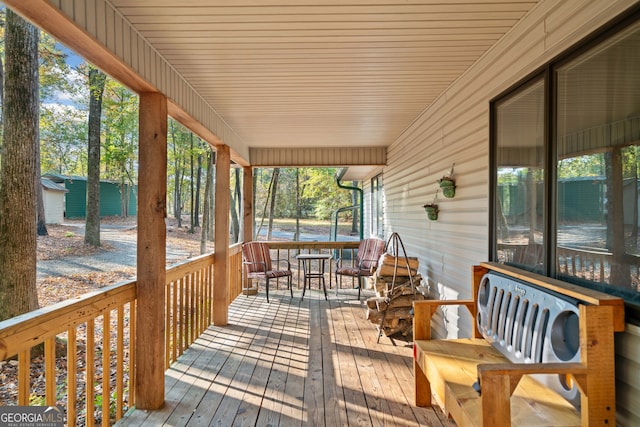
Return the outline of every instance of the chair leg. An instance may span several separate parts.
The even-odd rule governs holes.
[[[291,296],[292,300],[293,299],[293,295],[292,280],[292,275],[291,275],[289,276],[288,277],[288,284]]]
[[[266,278],[265,283],[266,281],[266,294],[267,302],[269,302],[269,278]]]
[[[358,299],[360,302],[362,286],[361,277],[359,273],[357,277],[358,289]]]

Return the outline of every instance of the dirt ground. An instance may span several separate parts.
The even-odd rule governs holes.
[[[74,260],[78,257],[85,259],[94,257],[97,263],[102,255],[107,254],[117,262],[118,254],[124,250],[119,243],[124,240],[135,243],[137,232],[135,217],[131,218],[110,217],[101,219],[101,227],[109,229],[109,233],[101,232],[101,246],[97,248],[84,243],[84,221],[80,220],[67,221],[62,225],[48,225],[48,236],[39,236],[37,243],[37,259],[39,268],[47,264],[47,273],[39,272],[37,282],[39,303],[41,307],[72,298],[121,281],[132,279],[135,275],[135,268],[124,262],[119,266],[108,271],[74,272],[63,271],[56,275],[55,260],[62,264],[67,260]],[[200,254],[200,229],[196,228],[195,233],[189,233],[188,227],[178,228],[174,219],[167,219],[167,251],[179,251],[178,258],[172,256],[170,262],[176,262]],[[112,236],[118,236],[118,240],[110,240]]]

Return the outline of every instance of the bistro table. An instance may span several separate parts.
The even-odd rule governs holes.
[[[302,298],[303,300],[308,282],[309,286],[311,290],[311,279],[318,278],[322,285],[324,291],[325,299],[328,300],[324,276],[325,264],[326,261],[332,258],[332,254],[300,254],[295,257],[302,262],[304,281]],[[318,270],[317,272],[313,272],[312,267],[312,261],[317,260]]]

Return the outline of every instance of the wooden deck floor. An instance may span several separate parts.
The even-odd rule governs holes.
[[[166,403],[163,409],[149,412],[134,410],[122,419],[119,425],[226,426],[454,426],[439,410],[413,407],[412,347],[406,342],[382,337],[378,345],[376,328],[364,318],[365,312],[364,303],[357,302],[357,291],[342,289],[338,298],[332,291],[327,302],[321,291],[314,289],[301,301],[301,291],[295,291],[293,301],[285,290],[271,292],[271,302],[267,303],[263,292],[255,296],[240,296],[231,304],[228,327],[210,327],[166,374]]]

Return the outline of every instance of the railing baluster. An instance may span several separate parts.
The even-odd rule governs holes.
[[[165,369],[168,369],[171,363],[171,347],[172,343],[171,326],[171,316],[172,310],[171,303],[172,299],[171,292],[171,286],[167,286],[169,287],[165,287],[165,363]]]
[[[54,406],[56,402],[56,353],[55,349],[56,343],[56,337],[54,336],[45,340],[44,345],[45,369],[45,401],[47,406]]]
[[[124,374],[124,307],[120,305],[117,310],[117,331],[116,354],[116,421],[122,418],[123,414]]]
[[[75,427],[76,423],[76,406],[77,402],[76,398],[77,388],[77,355],[76,328],[75,326],[67,331],[67,410],[67,421],[68,427]]]
[[[136,300],[129,302],[129,350],[129,391],[127,400],[129,409],[135,405],[135,392],[136,388],[135,384],[136,372],[135,368],[136,364],[135,351],[133,351],[136,347],[136,323],[137,319],[136,312]]]
[[[30,350],[26,350],[20,352],[18,356],[18,386],[19,390],[18,395],[18,405],[24,406],[29,404],[30,392]]]
[[[95,371],[95,330],[94,317],[93,319],[88,320],[86,326],[86,360],[85,364],[86,372],[86,414],[86,426],[91,427],[94,425],[95,417],[95,405],[94,401],[95,397],[94,381]]]
[[[186,338],[186,315],[187,317],[186,308],[186,278],[181,278],[179,284],[180,282],[180,330],[179,351],[178,356],[182,356],[185,346]]]
[[[111,332],[110,323],[110,310],[106,310],[103,314],[102,355],[102,427],[109,427],[110,413],[110,398],[111,394],[110,389],[110,371],[111,373],[110,362],[111,359],[110,354],[110,330]]]
[[[195,339],[195,331],[196,327],[195,318],[195,303],[196,299],[195,290],[195,273],[192,272],[189,276],[189,295],[190,299],[189,310],[189,323],[188,327],[189,335],[189,339],[186,346],[188,348]]]
[[[178,306],[178,281],[174,281],[171,283],[172,295],[171,315],[172,321],[171,332],[172,336],[171,349],[171,360],[174,361],[177,359],[178,335],[178,329],[177,329],[179,317]],[[167,315],[169,316],[169,312]]]

